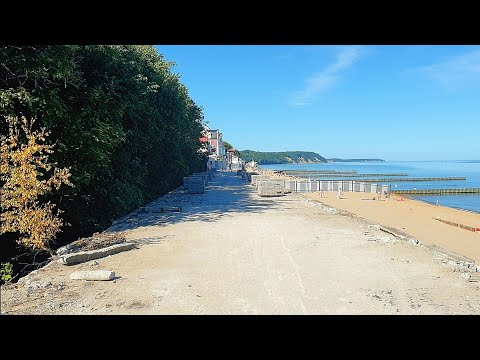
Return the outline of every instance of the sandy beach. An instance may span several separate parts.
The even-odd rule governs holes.
[[[343,192],[343,198],[337,199],[337,192],[325,192],[323,197],[318,193],[303,194],[309,198],[317,200],[327,205],[350,212],[367,219],[402,231],[428,245],[435,245],[471,259],[480,265],[480,232],[474,232],[443,223],[434,219],[435,217],[469,226],[480,227],[480,214],[434,205],[420,201],[410,199],[394,194],[389,198],[384,197],[380,200],[371,200],[377,194],[349,192]]]
[[[1,311],[5,314],[480,314],[480,284],[470,279],[471,274],[450,264],[448,258],[434,253],[426,247],[413,245],[384,232],[361,219],[343,215],[301,194],[289,194],[283,197],[263,198],[257,195],[254,187],[233,173],[220,173],[208,184],[205,194],[187,194],[178,190],[147,205],[143,211],[117,222],[110,230],[124,232],[128,240],[136,243],[138,248],[96,260],[69,266],[54,263],[1,290]],[[379,221],[387,223],[391,216],[387,211],[388,207],[398,209],[398,218],[412,213],[420,219],[421,208],[428,205],[394,201],[360,201],[366,194],[344,194],[347,199],[336,202],[333,193],[321,201],[340,207],[365,208],[372,214],[377,213]],[[452,235],[440,238],[447,243],[452,237],[478,251],[474,241],[479,235],[431,221],[431,227]],[[107,270],[116,272],[114,281],[70,280],[71,273],[79,270]],[[412,233],[414,223],[409,217],[391,224]],[[166,205],[183,207],[181,212],[166,213],[158,211]],[[437,208],[435,215],[446,216],[449,209]]]

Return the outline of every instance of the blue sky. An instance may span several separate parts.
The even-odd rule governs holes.
[[[400,46],[394,45],[382,46],[228,45],[158,45],[157,50],[168,60],[176,63],[172,70],[180,75],[181,82],[186,85],[193,100],[204,109],[205,119],[211,129],[219,128],[226,140],[239,150],[278,151],[297,150],[314,151],[325,157],[356,158],[381,158],[387,160],[437,160],[480,159],[480,46],[430,46],[424,45]]]

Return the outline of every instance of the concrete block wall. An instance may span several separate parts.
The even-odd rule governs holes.
[[[251,184],[256,187],[257,187],[257,182],[262,179],[269,179],[266,176],[262,175],[252,175],[251,178]]]
[[[209,178],[210,174],[210,172],[205,172],[201,173],[195,173],[188,177],[184,177],[184,181],[183,185],[184,189],[190,193],[194,193],[196,194],[203,193],[205,192],[205,188]]]
[[[261,196],[284,196],[287,191],[285,187],[285,181],[283,180],[275,180],[267,179],[269,180],[262,179],[257,182],[257,194]]]
[[[246,177],[248,182],[251,183],[252,181],[252,175],[258,175],[258,173],[254,172],[246,172]]]

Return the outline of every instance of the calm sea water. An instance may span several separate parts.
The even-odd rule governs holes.
[[[261,165],[261,168],[267,169],[290,170],[321,170],[354,171],[358,173],[378,174],[383,173],[407,173],[409,177],[466,177],[466,181],[435,181],[421,182],[417,181],[413,182],[390,182],[392,189],[411,189],[448,188],[480,188],[480,160],[459,160],[455,161],[407,161],[358,163],[354,162],[342,163],[312,164],[285,164]],[[471,194],[469,195],[433,195],[411,196],[414,198],[434,204],[438,198],[440,205],[449,207],[467,210],[480,213],[480,194]],[[355,178],[355,180],[361,181],[361,178]],[[387,176],[380,176],[384,178]]]

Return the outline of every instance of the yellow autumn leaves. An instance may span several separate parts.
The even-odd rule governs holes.
[[[31,131],[35,120],[28,121],[25,117],[20,118],[8,117],[7,121],[9,128],[8,134],[1,137],[0,185],[2,184],[0,196],[1,208],[1,221],[0,234],[17,231],[20,235],[18,242],[27,247],[34,249],[49,249],[49,243],[61,229],[63,222],[58,216],[59,210],[54,214],[54,205],[49,202],[40,203],[39,196],[53,192],[53,188],[59,189],[62,184],[74,186],[69,180],[70,172],[67,168],[60,169],[53,163],[49,161],[49,156],[53,151],[53,146],[44,142],[50,133],[43,130]]]

